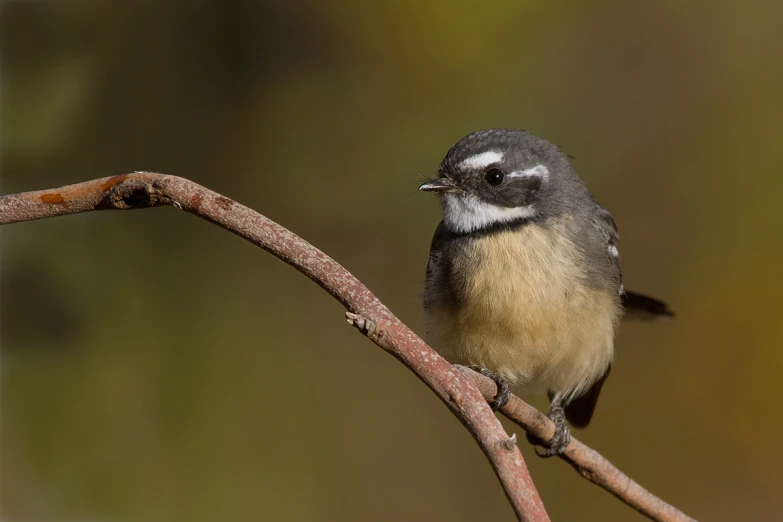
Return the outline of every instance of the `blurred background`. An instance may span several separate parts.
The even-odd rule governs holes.
[[[435,198],[415,192],[422,175],[433,174],[446,150],[468,131],[494,126],[525,128],[563,147],[588,186],[619,222],[626,287],[665,298],[678,313],[677,320],[622,326],[615,365],[590,429],[577,434],[640,483],[694,517],[707,520],[781,520],[783,407],[783,212],[783,39],[781,2],[538,2],[511,0],[469,5],[444,0],[379,2],[145,1],[4,1],[0,3],[2,194],[41,189],[137,170],[153,170],[190,178],[265,214],[320,247],[364,281],[403,320],[421,334],[420,294],[431,234],[440,217]],[[169,208],[146,211],[85,214],[1,228],[0,507],[3,519],[17,521],[147,521],[294,520],[298,521],[509,520],[514,516],[487,462],[467,432],[411,373],[344,323],[342,308],[310,281],[257,248],[199,219]],[[533,477],[553,520],[626,521],[641,517],[558,461],[540,461],[522,444]]]

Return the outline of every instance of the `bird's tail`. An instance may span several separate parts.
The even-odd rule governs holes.
[[[627,291],[622,296],[622,304],[625,309],[625,319],[650,320],[663,316],[668,317],[674,317],[674,312],[670,310],[667,304],[657,299],[637,293]]]

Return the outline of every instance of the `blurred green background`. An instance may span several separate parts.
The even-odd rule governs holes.
[[[2,194],[41,189],[141,169],[185,176],[258,210],[325,250],[365,282],[403,320],[421,333],[420,292],[431,234],[440,216],[437,202],[415,190],[422,175],[432,174],[446,151],[464,133],[490,126],[524,127],[562,146],[589,187],[620,224],[626,286],[667,299],[678,313],[676,320],[622,327],[615,366],[590,429],[577,435],[645,486],[696,518],[708,520],[780,520],[783,515],[783,447],[780,442],[783,389],[783,145],[783,5],[779,2],[540,2],[509,0],[490,3],[421,2],[85,1],[5,1],[0,3]],[[345,324],[341,307],[312,283],[269,255],[208,223],[170,208],[136,212],[95,213],[2,227],[0,396],[2,400],[0,502],[5,521],[411,520],[498,521],[513,517],[491,469],[467,432],[412,374]],[[553,520],[640,520],[634,512],[557,461],[540,461],[522,444],[532,474]]]

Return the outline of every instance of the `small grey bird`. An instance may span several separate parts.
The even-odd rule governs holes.
[[[443,217],[434,234],[426,274],[424,302],[427,341],[451,362],[473,366],[496,381],[499,393],[491,405],[496,410],[508,400],[509,386],[519,393],[548,393],[551,417],[558,429],[542,456],[562,455],[571,439],[567,422],[581,429],[590,423],[602,385],[611,371],[616,330],[623,314],[645,318],[674,315],[662,301],[624,290],[618,248],[618,230],[610,213],[599,205],[571,167],[567,157],[556,146],[523,130],[489,129],[472,133],[455,144],[440,165],[439,176],[421,185],[420,190],[439,193]]]

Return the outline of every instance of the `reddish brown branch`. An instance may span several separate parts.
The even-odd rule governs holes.
[[[242,237],[273,254],[312,279],[347,308],[349,321],[379,346],[399,359],[436,393],[472,434],[492,465],[519,519],[536,521],[549,519],[519,450],[488,407],[486,399],[492,399],[496,391],[492,380],[466,369],[457,371],[393,315],[365,286],[334,260],[288,230],[246,207],[183,178],[152,173],[135,173],[90,181],[55,189],[0,197],[0,225],[102,209],[130,209],[170,205],[208,220]],[[594,450],[573,438],[563,458],[584,477],[605,489],[636,510],[655,521],[693,521],[689,517],[641,487]],[[544,414],[513,396],[501,412],[529,433],[547,441],[554,434],[554,426]]]
[[[56,189],[0,197],[0,224],[32,220],[102,209],[116,209],[121,210],[170,205],[201,217],[242,237],[266,250],[306,275],[338,300],[362,325],[357,324],[377,345],[394,356],[410,369],[437,394],[474,437],[493,467],[518,518],[527,521],[549,521],[548,516],[518,447],[507,442],[509,437],[476,386],[434,351],[391,313],[364,285],[334,260],[288,230],[246,207],[186,179],[154,173],[135,173],[85,182]],[[373,325],[372,331],[366,328],[367,320]]]

